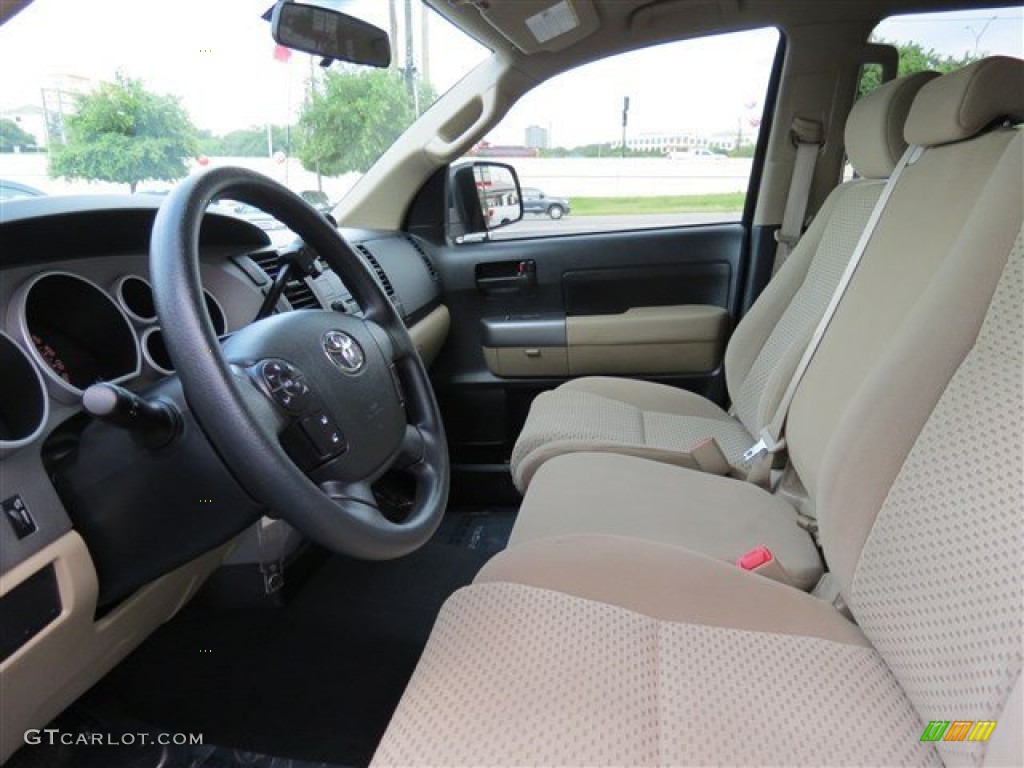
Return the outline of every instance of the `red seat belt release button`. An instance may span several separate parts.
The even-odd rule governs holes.
[[[774,556],[770,549],[762,545],[760,545],[748,551],[739,557],[736,563],[742,570],[752,571],[772,561]]]

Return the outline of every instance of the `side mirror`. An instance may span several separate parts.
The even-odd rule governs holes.
[[[369,23],[332,9],[288,0],[279,0],[271,11],[272,38],[281,46],[320,56],[324,59],[325,65],[336,59],[380,68],[389,66],[391,59],[391,47],[387,33]]]
[[[520,221],[523,215],[522,194],[517,174],[513,166],[487,161],[474,161],[452,167],[450,174],[450,200],[451,216],[449,224],[449,233],[456,241],[466,236],[484,233]]]

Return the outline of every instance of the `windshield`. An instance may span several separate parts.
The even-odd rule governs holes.
[[[0,178],[8,191],[19,186],[46,194],[166,193],[176,181],[201,168],[228,164],[249,167],[273,177],[324,210],[337,203],[418,114],[490,53],[417,0],[353,0],[332,5],[392,33],[392,67],[381,70],[336,63],[323,69],[318,58],[275,46],[263,15],[273,0],[177,0],[165,3],[130,0],[37,0],[0,28]]]

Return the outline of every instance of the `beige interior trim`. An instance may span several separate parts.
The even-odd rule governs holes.
[[[567,338],[569,346],[669,343],[705,341],[718,341],[723,338],[728,320],[728,313],[724,308],[711,305],[678,305],[676,306],[636,307],[619,314],[574,316],[567,318]]]
[[[442,304],[436,308],[409,329],[410,336],[426,367],[431,365],[439,353],[448,335],[451,320],[448,308]]]
[[[622,314],[575,316],[567,318],[568,370],[570,375],[599,374],[649,374],[701,372],[715,369],[720,361],[728,327],[728,313],[724,308],[708,305],[680,305],[676,306],[631,308]]]
[[[831,605],[781,583],[678,546],[612,535],[582,534],[539,539],[513,545],[487,562],[475,578],[474,583],[505,582],[552,590],[624,608],[664,621],[676,621],[754,631],[808,636],[854,645],[870,645],[857,627],[839,614]]]
[[[567,351],[565,347],[503,347],[497,348],[483,347],[483,353],[488,367],[496,376],[515,377],[542,376],[554,375],[565,376],[569,374]]]
[[[423,183],[436,169],[460,156],[501,119],[519,97],[537,83],[514,68],[504,56],[496,55],[487,59],[464,78],[418,119],[382,156],[339,203],[333,212],[338,221],[347,226],[401,230],[406,211]]]
[[[625,344],[570,347],[568,351],[569,375],[604,374],[665,374],[706,372],[716,368],[720,359],[721,344],[717,342],[692,342],[669,344]]]
[[[63,611],[53,622],[0,665],[0,763],[22,745],[24,732],[30,728],[43,727],[112,668],[156,628],[175,614],[223,559],[232,546],[233,542],[211,551],[145,586],[100,620],[94,621],[98,590],[98,580],[90,555],[82,538],[73,530],[0,577],[0,596],[5,594],[51,563],[55,568]]]

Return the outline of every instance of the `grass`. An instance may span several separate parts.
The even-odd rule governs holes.
[[[649,214],[696,212],[741,211],[746,197],[742,191],[733,193],[669,196],[597,198],[599,197],[571,197],[572,214],[580,216],[598,215]]]

